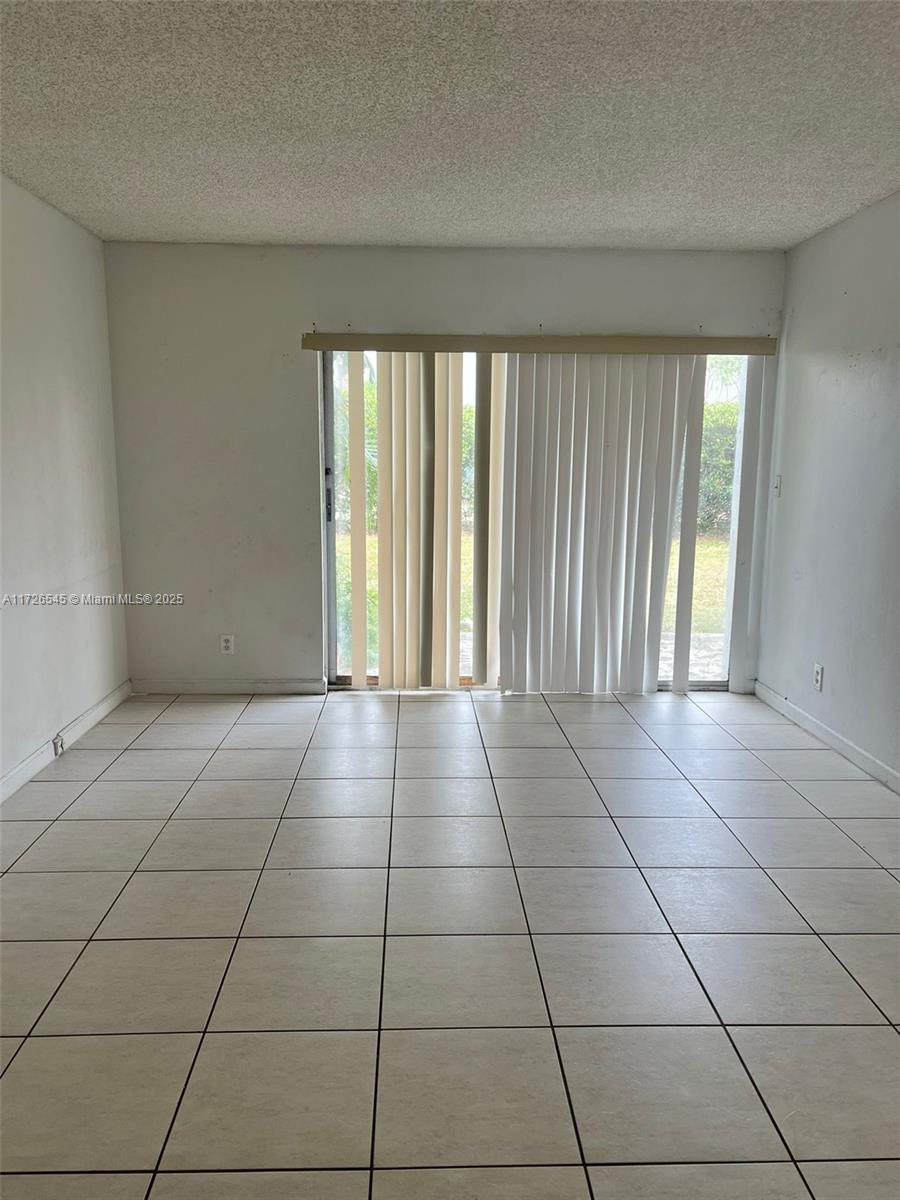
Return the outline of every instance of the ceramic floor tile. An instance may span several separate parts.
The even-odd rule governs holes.
[[[164,1169],[256,1169],[277,1165],[283,1168],[368,1166],[371,1139],[376,1035],[372,1032],[212,1033],[205,1038],[189,1082],[163,1158]]]
[[[146,728],[143,723],[139,722],[132,725],[112,723],[95,725],[75,741],[70,748],[98,750],[120,750],[128,746]]]
[[[560,727],[554,723],[485,723],[480,734],[487,749],[501,748],[520,749],[543,748],[569,748],[569,742]]]
[[[390,836],[390,821],[386,818],[339,818],[303,818],[284,820],[279,827],[267,861],[268,868],[366,867],[387,867]]]
[[[560,1029],[558,1035],[564,1066],[587,1159],[592,1162],[644,1162],[778,1160],[788,1156],[724,1031],[718,1028],[660,1028]]]
[[[610,818],[578,818],[514,817],[506,819],[506,827],[514,861],[517,867],[568,867],[591,866],[604,867],[633,866],[633,860]]]
[[[323,781],[300,779],[292,786],[285,816],[290,818],[313,817],[390,817],[394,782],[386,779],[365,779],[353,780],[331,779]]]
[[[300,779],[313,778],[347,778],[352,779],[375,778],[393,778],[395,751],[391,749],[311,749],[306,752],[299,774]]]
[[[700,725],[654,724],[652,728],[652,742],[664,750],[741,750],[741,744],[717,725],[698,724]]]
[[[559,710],[560,719],[565,721],[565,734],[571,746],[577,749],[637,749],[652,750],[657,747],[653,739],[636,724],[572,723],[565,719],[565,707]]]
[[[587,816],[607,816],[607,811],[594,786],[588,779],[545,779],[508,778],[495,780],[495,786],[504,817],[527,816],[549,816],[564,817]]]
[[[809,750],[814,749],[826,749],[826,746],[812,735],[794,725],[786,724],[759,724],[753,725],[731,724],[727,726],[728,733],[745,747],[752,750],[789,749]]]
[[[267,779],[292,780],[296,777],[303,755],[302,750],[292,749],[273,750],[269,749],[224,749],[216,751],[202,772],[202,779],[236,780],[241,779],[263,780]]]
[[[900,1158],[900,1128],[896,1121],[896,1106],[900,1088],[900,1039],[892,1028],[838,1028],[826,1027],[739,1027],[732,1031],[735,1042],[793,1154],[799,1159],[834,1158]]]
[[[327,938],[305,937],[264,938],[240,938],[209,1026],[213,1030],[312,1030],[377,1028],[382,964],[382,939],[375,937],[345,937]]]
[[[703,750],[673,749],[669,752],[673,761],[685,776],[693,780],[707,780],[711,779],[728,780],[764,780],[777,778],[776,773],[751,752],[744,750]]]
[[[490,774],[483,749],[426,748],[422,749],[398,749],[396,753],[396,778],[460,778],[467,777],[486,778]]]
[[[725,1024],[882,1024],[886,1021],[820,939],[814,935],[748,934],[740,935],[686,935],[681,941]]]
[[[610,813],[616,817],[624,816],[643,817],[651,816],[666,817],[712,817],[712,811],[691,783],[685,780],[633,779],[596,779],[596,785]]]
[[[468,702],[453,702],[431,701],[423,704],[401,702],[399,712],[399,727],[402,728],[420,724],[476,724],[475,708]]]
[[[479,723],[483,726],[501,724],[532,724],[536,723],[555,724],[554,714],[543,701],[528,700],[510,703],[501,702],[476,703],[474,709]]]
[[[634,717],[619,703],[597,704],[587,701],[571,701],[555,707],[554,712],[555,718],[565,730],[574,725],[580,725],[588,723],[601,724],[634,725]]]
[[[140,871],[216,870],[261,868],[273,839],[277,823],[275,819],[252,819],[218,820],[184,820],[168,822],[140,865]]]
[[[233,727],[222,743],[222,750],[273,749],[305,750],[313,734],[314,724],[247,724]],[[361,737],[355,744],[360,745],[366,744]]]
[[[654,730],[660,726],[679,725],[691,725],[695,726],[712,725],[714,720],[692,704],[663,706],[653,703],[635,702],[626,706],[628,712],[642,727],[650,731],[652,736]]]
[[[719,1023],[675,938],[668,934],[608,934],[535,936],[535,947],[554,1025],[694,1025]]]
[[[276,818],[282,816],[291,786],[289,781],[260,780],[244,781],[210,781],[200,780],[194,783],[173,815],[175,820],[213,818]]]
[[[206,723],[194,725],[168,724],[154,724],[141,733],[131,744],[131,749],[146,750],[205,749],[211,751],[217,748],[230,729],[230,724],[215,725]]]
[[[833,750],[760,750],[757,755],[774,770],[782,778],[792,780],[865,780],[869,778],[866,773]]]
[[[308,727],[318,720],[322,721],[326,720],[324,710],[320,716],[319,705],[292,705],[281,703],[252,703],[241,712],[236,722],[237,728],[249,724],[274,724],[278,725],[291,724]],[[355,715],[352,720],[357,721]]]
[[[129,878],[129,872],[69,873],[51,872],[9,874],[0,879],[0,936],[4,940],[80,939],[89,938]]]
[[[900,882],[882,870],[839,869],[771,870],[773,880],[818,933],[900,933]]]
[[[585,771],[574,751],[570,749],[492,749],[487,752],[492,776],[499,778],[505,777],[548,778],[585,777]]]
[[[793,786],[802,795],[830,818],[882,818],[900,817],[900,796],[883,785],[873,781],[796,781]]]
[[[368,1200],[369,1171],[286,1171],[268,1170],[264,1172],[243,1171],[234,1173],[202,1172],[170,1172],[157,1175],[152,1194],[152,1200]]]
[[[153,1169],[197,1045],[199,1034],[141,1036],[29,1038],[3,1076],[4,1102],[2,1113],[4,1168],[8,1171],[47,1171],[138,1170]]]
[[[58,822],[48,829],[40,838],[13,866],[12,871],[121,871],[135,868],[163,826],[161,821],[130,820],[124,821],[90,820]]]
[[[386,869],[346,869],[277,870],[267,869],[263,873],[253,899],[243,931],[246,936],[289,936],[382,935],[384,928]]]
[[[589,1195],[582,1167],[514,1167],[510,1168],[472,1168],[433,1170],[375,1171],[372,1200],[439,1200],[548,1200],[588,1200]]]
[[[481,731],[475,722],[466,724],[456,723],[401,723],[397,732],[397,746],[401,749],[421,749],[425,748],[450,749],[481,749],[483,745]]]
[[[361,721],[357,723],[320,723],[315,729],[309,746],[313,749],[345,749],[364,748],[393,749],[397,743],[397,731],[394,723],[365,723]],[[253,730],[281,729],[290,727],[257,725],[248,731],[245,727],[238,727],[235,732],[242,732],[246,735],[253,736]]]
[[[791,721],[763,703],[746,701],[717,701],[704,703],[695,700],[695,705],[700,708],[721,726],[758,724],[769,725],[779,724],[792,725]]]
[[[67,751],[34,776],[35,782],[90,781],[95,779],[116,760],[119,754],[118,750],[85,750],[73,749]]]
[[[849,836],[878,863],[885,867],[900,867],[900,820],[895,819],[852,818],[835,820],[835,824]]]
[[[597,1200],[809,1200],[808,1193],[795,1167],[791,1164],[763,1163],[729,1163],[725,1164],[681,1164],[591,1167],[590,1174]],[[846,1195],[839,1200],[849,1200]]]
[[[530,927],[533,933],[651,933],[667,931],[668,926],[655,901],[637,869],[621,868],[525,868],[517,871]]]
[[[751,857],[725,825],[719,819],[667,818],[620,818],[617,822],[620,832],[641,867],[748,867],[756,865]]]
[[[806,820],[769,818],[746,819],[730,818],[725,822],[762,867],[837,867],[874,867],[875,861],[831,822],[823,818]]]
[[[644,872],[646,880],[676,932],[757,933],[809,933],[810,927],[762,869],[650,869]]]
[[[23,1043],[24,1039],[19,1037],[0,1037],[0,1074],[4,1071],[14,1056],[16,1052]]]
[[[0,948],[0,1032],[5,1036],[27,1034],[82,949],[83,942],[4,942]]]
[[[865,1162],[836,1162],[800,1163],[801,1170],[812,1188],[816,1200],[847,1200],[851,1197],[855,1200],[894,1200],[900,1192],[900,1161],[885,1160]]]
[[[145,726],[157,719],[167,706],[163,703],[135,701],[126,701],[106,716],[100,724],[124,724]]]
[[[231,939],[190,939],[93,942],[89,944],[37,1025],[37,1034],[105,1034],[203,1031],[232,947]]]
[[[579,1155],[550,1030],[531,1029],[471,1030],[384,1031],[381,1040],[375,1155],[376,1167],[470,1164],[559,1164],[579,1162]]]
[[[439,867],[429,868],[391,869],[387,928],[388,934],[524,934],[527,929],[514,871],[509,867]]]
[[[190,781],[134,781],[102,782],[98,781],[90,785],[74,803],[62,815],[61,820],[164,820],[172,815],[190,786]]]
[[[237,935],[258,876],[258,871],[221,871],[140,872],[129,881],[96,934],[99,939],[132,938],[227,937]]]
[[[402,779],[395,782],[393,811],[395,817],[418,816],[499,816],[499,810],[492,782],[488,779],[465,779]]]
[[[892,1022],[900,1025],[900,935],[828,935],[823,939],[851,974]]]
[[[50,822],[29,820],[27,821],[7,821],[0,823],[0,870],[6,870],[13,866],[22,856],[50,826]]]
[[[817,818],[820,813],[784,781],[747,780],[743,781],[697,781],[696,789],[721,818],[794,817]]]
[[[510,866],[510,857],[502,822],[499,818],[485,817],[405,817],[394,819],[391,844],[391,867],[480,866]]]
[[[57,818],[88,786],[84,781],[71,781],[52,783],[27,783],[0,804],[0,821],[31,821],[38,820],[51,821]]]
[[[385,954],[383,1013],[383,1028],[416,1028],[472,1026],[539,1026],[549,1022],[529,937],[517,937],[484,935],[472,936],[388,937]]]
[[[209,702],[183,702],[179,701],[167,707],[157,718],[157,724],[207,724],[220,726],[229,725],[237,720],[247,708],[243,703]]]
[[[208,750],[133,750],[125,750],[102,774],[103,781],[124,780],[191,780],[198,776],[209,759],[212,752]]]
[[[682,779],[678,769],[661,750],[596,749],[580,751],[580,757],[586,771],[594,780],[609,779]]]

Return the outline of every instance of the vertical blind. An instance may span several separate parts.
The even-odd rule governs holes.
[[[639,692],[656,689],[674,522],[680,502],[679,552],[675,584],[673,690],[688,687],[706,355],[480,353],[475,355],[472,678],[514,692]],[[459,682],[463,447],[463,353],[377,353],[376,362],[377,424],[377,679],[382,688],[455,687]],[[758,580],[749,567],[759,557],[768,456],[766,406],[771,404],[774,360],[750,356],[739,446],[737,549],[730,590],[740,634],[752,621]],[[367,682],[368,624],[364,353],[350,351],[348,369],[353,686]],[[748,672],[747,638],[737,639],[741,670]]]

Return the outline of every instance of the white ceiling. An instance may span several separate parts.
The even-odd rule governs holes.
[[[129,240],[447,245],[780,248],[790,246],[900,187],[900,4],[875,2],[450,3],[102,2],[32,3],[3,3],[2,160],[4,172],[105,238]]]

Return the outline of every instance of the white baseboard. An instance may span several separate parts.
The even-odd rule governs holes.
[[[843,755],[850,761],[896,792],[900,792],[900,772],[884,763],[809,714],[763,683],[757,681],[755,690],[758,697],[777,711],[788,717],[801,727]]]
[[[209,694],[245,694],[249,693],[270,694],[323,694],[328,690],[325,678],[247,679],[180,678],[136,678],[132,681],[134,694],[190,694],[194,693]]]
[[[126,680],[59,731],[67,748],[107,715],[132,693],[131,680]],[[4,800],[25,784],[54,759],[52,741],[46,741],[25,759],[5,773],[0,781],[0,800]]]

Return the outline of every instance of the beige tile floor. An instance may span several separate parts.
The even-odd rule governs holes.
[[[0,808],[0,958],[3,1200],[672,1200],[895,1200],[900,1193],[900,798],[756,699],[705,693],[684,697],[508,697],[462,692],[447,696],[334,693],[327,697],[139,697],[125,703]]]

